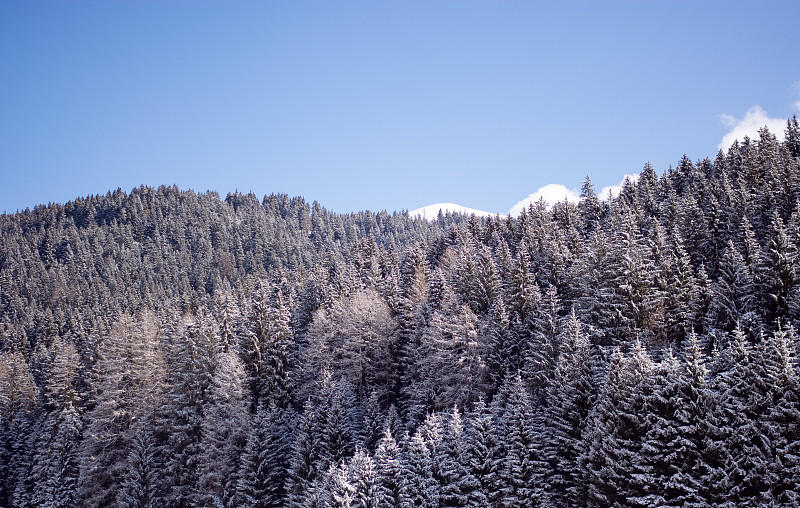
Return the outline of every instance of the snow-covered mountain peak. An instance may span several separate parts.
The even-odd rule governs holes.
[[[452,203],[438,203],[422,207],[408,212],[410,216],[419,216],[426,219],[434,219],[438,217],[439,210],[440,211],[445,214],[449,212],[454,213],[474,214],[477,216],[489,216],[494,215],[493,213],[466,207]]]

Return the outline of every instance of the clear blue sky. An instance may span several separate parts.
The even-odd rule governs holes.
[[[767,116],[783,120],[797,112],[800,99],[800,2],[631,1],[627,2],[419,1],[5,1],[0,1],[0,212],[141,185],[177,184],[181,188],[225,194],[233,190],[300,195],[338,212],[411,209],[443,201],[501,213],[549,182],[578,188],[588,173],[597,188],[618,183],[625,173],[637,173],[648,160],[662,173],[685,153],[692,159],[715,155],[722,137],[757,104]]]

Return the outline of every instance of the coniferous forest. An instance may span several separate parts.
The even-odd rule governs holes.
[[[579,203],[534,204],[516,218],[443,214],[429,221],[401,213],[369,212],[337,214],[297,196],[199,193],[166,187],[117,191],[0,216],[0,507],[289,507],[744,506],[798,506],[800,500],[800,127],[793,117],[782,141],[765,129],[711,158],[693,161],[685,156],[661,174],[648,164],[615,197],[597,196],[587,176]]]

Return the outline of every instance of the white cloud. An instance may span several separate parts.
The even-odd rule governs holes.
[[[561,184],[549,184],[540,188],[536,191],[513,206],[509,212],[510,215],[515,217],[519,215],[523,209],[527,209],[532,204],[537,203],[540,199],[544,199],[548,206],[566,200],[572,203],[576,203],[580,201],[580,192],[576,189],[569,189],[565,186]],[[630,179],[634,183],[638,178],[640,174],[626,174],[618,184],[602,187],[600,192],[597,197],[602,200],[606,200],[609,196],[614,197],[618,196],[626,179]]]
[[[513,206],[508,213],[513,216],[518,216],[523,209],[527,209],[530,204],[535,204],[542,197],[548,205],[552,205],[557,202],[561,202],[565,199],[571,202],[578,202],[580,194],[577,189],[569,189],[563,185],[559,184],[549,184],[540,188],[535,192]]]
[[[622,179],[619,184],[608,186],[603,186],[597,197],[602,200],[606,200],[609,196],[614,197],[618,196],[624,184],[626,179],[629,179],[632,183],[638,181],[639,173],[635,174],[626,174]]]
[[[731,129],[724,135],[718,147],[720,150],[726,150],[732,145],[735,140],[742,141],[746,135],[755,140],[759,139],[758,130],[765,126],[779,139],[783,139],[786,119],[774,118],[770,118],[764,110],[759,106],[755,105],[748,110],[743,119],[737,119],[729,115],[721,115],[720,118],[723,124]],[[800,101],[794,105],[800,108]]]

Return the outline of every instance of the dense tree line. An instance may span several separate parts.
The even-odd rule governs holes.
[[[710,159],[681,161],[660,175],[649,164],[613,198],[597,196],[587,176],[579,203],[533,204],[516,218],[442,214],[432,222],[397,213],[336,214],[300,198],[206,193],[141,187],[0,216],[0,506],[262,507],[275,506],[641,506],[798,505],[800,499],[800,341],[795,330],[800,322],[800,127],[793,117],[781,142],[766,129]]]

